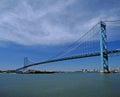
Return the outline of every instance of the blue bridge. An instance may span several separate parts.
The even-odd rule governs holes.
[[[80,54],[72,56],[62,57],[52,59],[39,62],[37,62],[30,64],[27,63],[27,60],[25,60],[25,64],[24,66],[17,69],[15,70],[22,70],[29,67],[39,65],[50,63],[55,62],[63,61],[67,60],[71,60],[81,58],[93,57],[97,56],[101,56],[101,64],[103,68],[100,70],[105,73],[109,73],[109,67],[108,60],[108,56],[112,54],[114,55],[115,54],[120,53],[120,49],[118,48],[112,50],[108,50],[107,41],[106,26],[105,22],[102,22],[102,21],[98,23],[97,26],[97,30],[99,31],[96,31],[99,36],[99,41],[100,41],[99,43],[100,51],[96,51],[89,53]],[[78,45],[73,48],[71,48],[66,52],[63,54],[68,53],[74,49],[75,47],[75,50],[78,46],[82,45],[80,44]],[[96,24],[93,28],[88,31],[88,32],[92,32],[95,28],[96,30]],[[86,32],[80,39],[83,40],[81,39],[85,36],[87,36]],[[84,45],[87,49],[87,45],[88,44]],[[88,42],[87,40],[86,42]],[[83,48],[83,45],[82,46]]]

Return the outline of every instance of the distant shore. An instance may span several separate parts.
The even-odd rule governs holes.
[[[26,71],[24,71],[10,70],[0,70],[0,73],[10,73],[23,74],[46,74],[59,73],[74,73],[78,72],[83,73],[102,73],[99,71],[46,71],[34,70],[30,69]],[[108,73],[120,73],[120,72],[116,71],[111,71]]]

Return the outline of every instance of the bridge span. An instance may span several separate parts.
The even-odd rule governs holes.
[[[15,70],[20,70],[33,66],[44,64],[55,62],[61,61],[70,60],[81,58],[85,58],[90,57],[99,56],[102,54],[100,52],[96,52],[94,53],[86,54],[73,56],[60,58],[48,60],[34,63],[32,64],[30,64],[26,66],[24,66],[20,68],[19,68]],[[117,50],[112,50],[107,52],[107,54],[111,54],[120,53],[120,49],[115,49]],[[105,52],[104,51],[104,53],[105,53]]]

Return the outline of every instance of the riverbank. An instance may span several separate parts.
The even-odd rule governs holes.
[[[36,70],[30,69],[26,71],[10,70],[0,70],[0,73],[10,73],[23,74],[46,74],[59,73],[77,73],[75,72],[82,73],[104,73],[100,71],[46,71]],[[108,73],[120,73],[120,72],[116,71],[111,71]]]

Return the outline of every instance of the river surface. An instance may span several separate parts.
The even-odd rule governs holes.
[[[55,74],[0,74],[0,97],[120,97],[120,74],[109,74],[91,73],[57,73]]]

